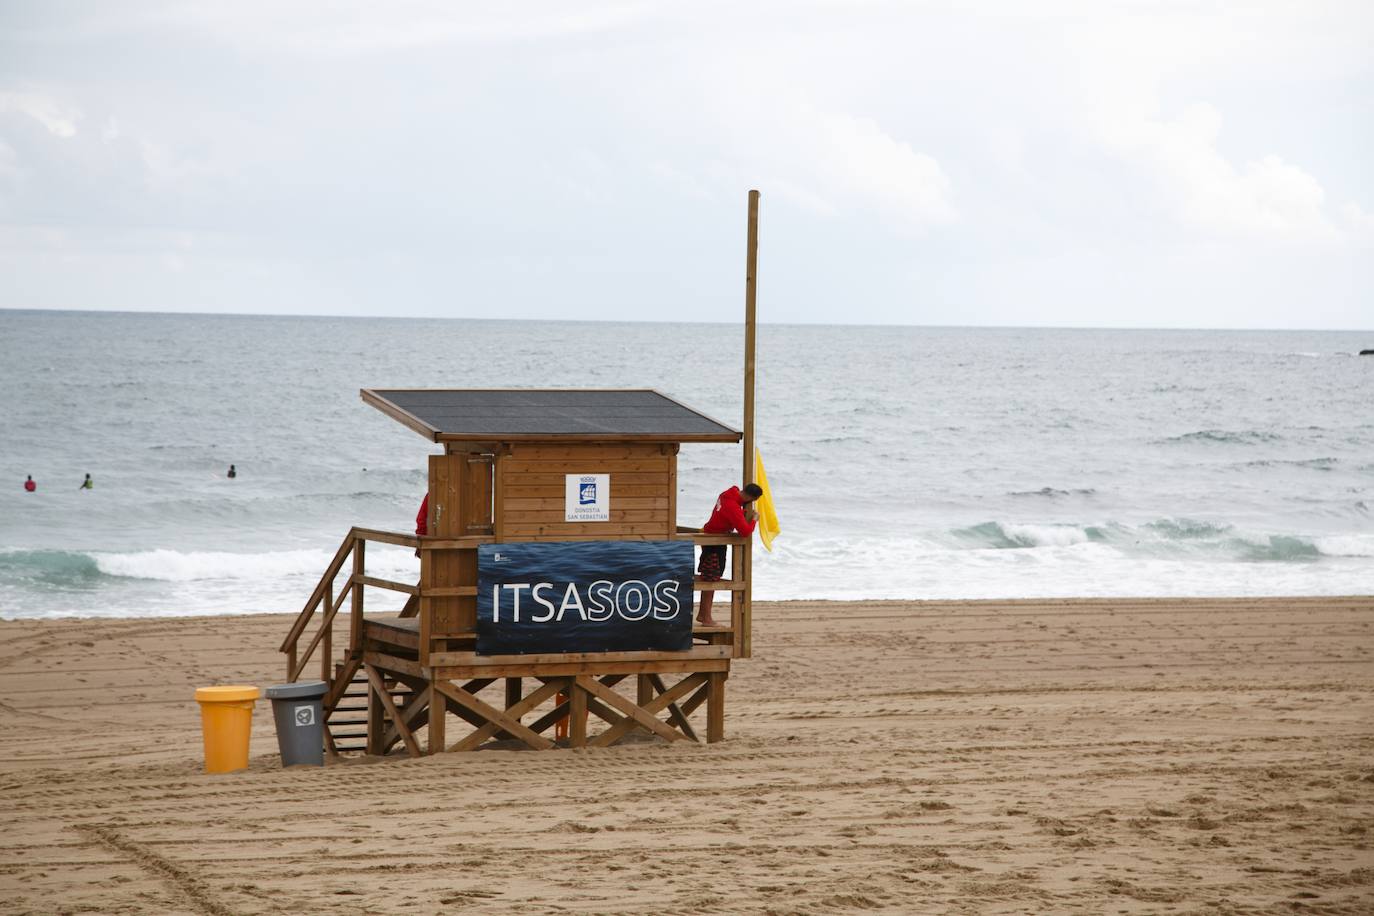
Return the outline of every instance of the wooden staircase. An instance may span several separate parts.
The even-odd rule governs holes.
[[[334,689],[327,695],[324,716],[327,749],[333,754],[367,753],[369,696],[369,680],[358,666],[341,663],[336,666],[335,684],[344,687],[336,696]],[[410,705],[413,691],[407,686],[388,678],[384,683],[393,702],[399,709]],[[392,730],[393,724],[385,708],[379,706],[382,733]],[[351,677],[347,682],[342,680],[348,667],[354,668]]]

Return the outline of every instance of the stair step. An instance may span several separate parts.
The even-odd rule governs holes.
[[[361,730],[347,731],[337,731],[331,730],[331,735],[335,738],[336,742],[340,739],[359,738],[367,738],[367,733],[366,729]]]

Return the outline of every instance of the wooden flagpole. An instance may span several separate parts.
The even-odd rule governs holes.
[[[744,410],[743,417],[743,484],[755,483],[754,458],[756,319],[758,220],[758,213],[760,194],[759,190],[750,190],[748,194],[748,212],[745,314]]]
[[[747,256],[746,264],[744,400],[743,433],[743,486],[755,482],[755,415],[756,298],[757,285],[758,212],[760,195],[759,190],[750,190],[748,196]],[[744,582],[744,591],[732,592],[732,610],[737,609],[739,613],[731,619],[735,629],[735,657],[748,658],[752,653],[752,538],[747,538],[742,547],[736,548],[739,568],[731,572],[733,579],[737,573]]]

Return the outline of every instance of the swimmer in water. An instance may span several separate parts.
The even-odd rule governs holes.
[[[226,476],[230,479],[234,479],[237,475],[235,465],[231,464]]]
[[[35,492],[36,488],[36,484],[33,480],[31,475],[27,475],[27,477],[24,486],[25,491],[30,492]]]
[[[93,489],[93,482],[90,474],[87,473],[83,482],[78,489],[85,490],[89,490]]]

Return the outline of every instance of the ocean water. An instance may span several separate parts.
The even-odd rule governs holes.
[[[760,330],[758,434],[784,529],[773,554],[758,553],[755,595],[762,599],[1209,595],[1374,594],[1374,358],[1354,355],[1374,343],[1370,332],[1139,331],[763,325]],[[0,311],[0,617],[127,616],[297,611],[350,525],[410,531],[434,446],[360,401],[360,387],[566,386],[655,387],[735,426],[739,423],[742,332],[739,326],[218,316]],[[718,491],[739,479],[737,447],[688,444],[680,454],[680,523],[701,525]],[[418,563],[404,550],[369,550],[369,569],[389,578],[414,579]],[[375,607],[396,606],[390,595],[369,593]],[[28,473],[39,483],[36,494],[21,489]],[[95,489],[77,489],[88,472]]]

